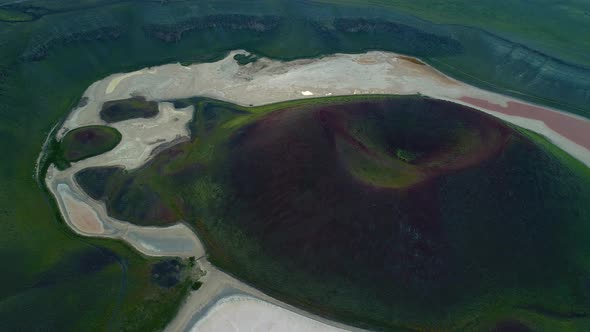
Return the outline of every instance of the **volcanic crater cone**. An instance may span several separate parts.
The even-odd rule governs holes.
[[[447,275],[447,239],[442,229],[438,177],[474,166],[498,155],[508,142],[511,130],[499,121],[470,109],[447,102],[427,99],[393,100],[324,106],[308,110],[290,109],[276,112],[245,128],[233,138],[231,153],[231,184],[236,205],[248,215],[237,220],[262,239],[272,251],[295,260],[312,271],[326,270],[343,275],[351,274],[350,264],[366,268],[368,273],[385,280],[443,283]]]
[[[181,103],[195,105],[195,121],[191,125],[192,139],[159,152],[146,166],[134,171],[87,169],[77,174],[77,182],[97,199],[104,200],[110,213],[141,225],[165,225],[180,219],[192,224],[207,247],[212,263],[280,298],[321,313],[368,327],[437,326],[450,312],[469,316],[470,308],[485,303],[495,308],[530,307],[528,302],[509,303],[508,299],[528,299],[528,293],[577,282],[568,271],[568,241],[576,228],[585,226],[581,200],[588,195],[571,163],[545,149],[541,139],[476,110],[449,102],[416,96],[377,97],[358,96],[335,100],[323,100],[277,107],[246,108],[214,100],[194,98]]]

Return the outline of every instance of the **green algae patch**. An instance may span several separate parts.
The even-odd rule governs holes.
[[[61,152],[66,160],[70,162],[74,162],[104,153],[113,149],[122,140],[122,135],[115,128],[104,126],[85,126],[69,131],[60,142]]]
[[[154,118],[158,113],[158,103],[154,101],[148,101],[143,97],[133,97],[128,99],[111,101],[104,103],[100,112],[101,119],[108,123],[114,123],[126,120],[140,118]]]

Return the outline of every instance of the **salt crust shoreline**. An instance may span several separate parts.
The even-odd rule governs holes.
[[[207,261],[204,248],[194,232],[182,222],[168,228],[140,227],[108,216],[104,203],[93,200],[76,184],[74,173],[89,167],[119,166],[131,171],[145,164],[159,147],[188,139],[190,135],[187,127],[195,110],[191,107],[177,110],[169,100],[198,96],[210,97],[242,105],[260,105],[302,98],[359,94],[420,94],[465,105],[538,133],[586,165],[590,167],[590,120],[473,87],[448,77],[431,67],[393,53],[385,52],[370,52],[362,54],[337,54],[314,59],[307,59],[284,62],[263,58],[244,66],[239,66],[233,58],[234,54],[248,54],[244,51],[233,51],[225,58],[213,63],[203,63],[186,66],[171,64],[120,74],[114,74],[92,84],[82,96],[88,100],[86,104],[73,110],[56,134],[59,140],[70,130],[87,125],[107,125],[98,115],[103,102],[140,96],[159,102],[159,115],[151,119],[134,119],[111,124],[122,133],[122,142],[111,151],[73,164],[69,169],[62,171],[50,165],[45,182],[57,201],[65,222],[77,233],[84,236],[95,236],[122,239],[144,254],[150,256],[163,256],[198,257],[199,266],[207,272],[202,288],[191,294],[166,330],[171,331],[189,331],[197,316],[202,318],[228,289],[238,289],[246,296],[275,305],[335,328],[353,330],[357,329],[326,320],[276,300],[218,270]],[[277,310],[265,308],[277,314]]]

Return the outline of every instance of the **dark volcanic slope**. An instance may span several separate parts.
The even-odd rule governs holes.
[[[410,99],[337,105],[309,110],[289,110],[277,112],[248,127],[234,139],[231,155],[232,186],[236,206],[241,206],[240,226],[252,231],[273,253],[296,260],[311,271],[322,270],[344,275],[352,273],[351,263],[384,282],[392,278],[403,283],[438,286],[445,283],[448,276],[447,263],[447,241],[442,230],[438,190],[438,176],[480,163],[498,154],[504,146],[510,134],[509,129],[491,118],[454,104],[431,100]],[[402,159],[395,153],[401,149],[416,157],[412,160]]]
[[[371,317],[385,326],[412,322],[418,326],[440,326],[439,318],[489,293],[518,292],[543,285],[550,286],[570,278],[564,260],[567,250],[559,245],[564,229],[555,222],[556,218],[571,225],[582,220],[577,206],[566,198],[580,192],[572,175],[534,144],[496,119],[458,105],[429,99],[407,98],[381,102],[355,103],[303,110],[295,109],[273,113],[235,135],[230,152],[232,201],[227,206],[235,223],[264,253],[287,267],[266,274],[238,263],[254,280],[263,279],[266,286],[323,310],[340,309],[341,318],[355,320],[353,314],[363,313],[364,319]],[[292,277],[292,285],[282,277],[300,274],[317,281],[316,288],[309,285],[304,277]],[[507,305],[509,296],[503,295],[487,314]],[[555,273],[551,277],[544,271],[548,265]],[[425,323],[434,317],[434,323]]]
[[[570,158],[548,148],[540,137],[533,141],[494,118],[477,111],[448,102],[419,97],[376,98],[350,97],[337,99],[338,104],[295,106],[267,114],[216,101],[200,99],[183,101],[196,105],[195,121],[191,126],[194,139],[163,151],[142,169],[127,173],[106,169],[91,169],[78,173],[77,180],[88,192],[105,200],[110,214],[141,225],[165,225],[180,219],[193,223],[209,250],[211,262],[264,290],[291,303],[299,304],[317,313],[370,328],[457,329],[483,330],[530,323],[529,315],[586,318],[590,294],[580,280],[589,280],[584,258],[572,253],[587,252],[589,181],[588,171]]]

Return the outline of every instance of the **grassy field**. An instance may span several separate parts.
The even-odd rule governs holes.
[[[369,49],[381,49],[420,55],[440,69],[474,84],[545,104],[557,106],[587,116],[590,112],[584,71],[568,66],[557,71],[564,74],[565,79],[551,76],[536,77],[553,73],[520,60],[507,61],[503,54],[490,51],[507,46],[486,35],[463,28],[417,23],[393,10],[327,6],[310,6],[311,2],[263,2],[255,1],[175,2],[164,6],[156,2],[124,1],[28,1],[13,7],[1,7],[12,15],[14,10],[33,16],[34,20],[25,22],[0,22],[0,145],[4,159],[0,166],[0,255],[7,264],[7,268],[0,278],[0,319],[7,330],[86,330],[122,330],[124,322],[129,330],[157,330],[177,307],[184,289],[161,289],[149,282],[149,266],[156,261],[142,257],[127,247],[112,242],[83,239],[72,234],[58,217],[55,206],[34,176],[34,165],[49,132],[77,104],[84,90],[95,81],[111,74],[171,62],[193,63],[218,59],[231,49],[244,48],[262,55],[283,59],[318,56],[335,52],[359,52]],[[195,17],[220,13],[240,13],[246,15],[273,15],[280,18],[274,30],[264,32],[235,28],[227,24],[222,27],[190,30],[177,42],[167,43],[147,35],[144,26],[161,23],[169,28]],[[547,24],[548,36],[562,36],[562,26],[567,33],[564,47],[556,53],[544,39],[533,40],[538,23],[530,23],[538,12],[525,7],[526,17],[512,20],[531,33],[501,34],[530,47],[546,45],[551,54],[570,60],[578,47],[586,47],[587,42],[569,43],[586,35],[570,30],[578,21],[554,16],[559,24]],[[391,21],[372,25],[383,31],[355,33],[333,29],[334,17],[359,17]],[[431,52],[420,45],[421,39],[404,39],[386,29],[401,29],[421,38],[440,41],[459,40],[462,54],[453,54],[431,45]],[[77,273],[81,255],[92,252],[99,257],[112,254],[118,257],[85,274]],[[470,5],[459,8],[467,13],[448,23],[477,25],[477,8]],[[211,183],[205,180],[193,189],[199,193],[216,192]],[[427,4],[421,15],[417,9],[410,13],[439,22]],[[195,157],[205,160],[214,156],[213,149],[198,149]],[[239,117],[225,123],[228,128],[251,121],[246,117]],[[560,326],[549,318],[550,327],[577,327],[568,319]],[[586,229],[572,229],[577,244],[585,233]],[[540,320],[540,315],[519,309],[521,314]],[[292,302],[310,305],[309,300],[302,296]],[[410,24],[411,28],[400,27],[391,22]],[[232,233],[231,237],[241,241],[241,233]],[[206,232],[203,221],[197,221],[201,231]],[[430,39],[434,33],[446,38]],[[293,277],[294,284],[306,279]],[[260,113],[273,107],[255,109]],[[521,6],[535,6],[533,1]],[[270,287],[278,294],[282,290]],[[578,205],[578,197],[571,199]]]

